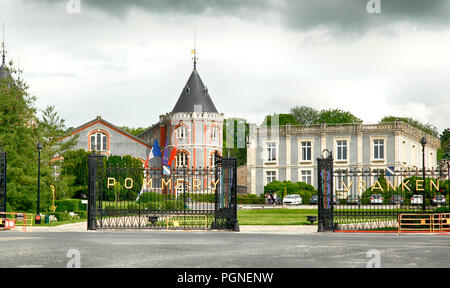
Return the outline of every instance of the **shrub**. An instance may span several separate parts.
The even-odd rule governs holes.
[[[50,213],[45,213],[45,215],[54,215],[52,216],[56,217],[57,221],[67,221],[71,219],[69,216],[69,213],[63,212],[48,212]]]
[[[81,219],[87,219],[87,211],[75,211],[76,215],[77,213]]]
[[[302,198],[302,203],[305,204],[309,204],[310,200],[311,197],[313,193],[310,192],[312,191],[306,190],[302,190],[298,192],[298,195],[299,193]]]
[[[302,182],[298,182],[294,183],[290,181],[284,181],[282,182],[278,181],[274,181],[264,186],[264,193],[276,193],[280,196],[286,193],[286,195],[299,194],[302,198],[302,202],[305,204],[309,204],[310,199],[313,194],[317,194],[317,192],[312,185]]]
[[[84,204],[82,205],[80,199],[66,199],[62,200],[56,200],[55,203],[56,208],[56,212],[72,212],[81,210],[86,209],[86,205]]]
[[[254,194],[244,194],[242,195],[238,195],[237,198],[237,203],[240,204],[264,204],[265,202],[265,201],[264,195],[258,196]]]

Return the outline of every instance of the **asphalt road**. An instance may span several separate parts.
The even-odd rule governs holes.
[[[65,267],[70,266],[91,267],[105,267],[196,268],[233,268],[244,267],[248,268],[289,267],[366,267],[368,263],[372,266],[383,267],[450,267],[450,235],[426,235],[366,234],[326,233],[303,234],[295,235],[219,232],[168,232],[164,231],[120,232],[116,231],[106,232],[38,232],[26,233],[7,231],[0,233],[0,267]]]

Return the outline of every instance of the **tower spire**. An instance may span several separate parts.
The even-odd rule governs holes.
[[[194,68],[196,71],[197,60],[198,60],[197,56],[196,47],[196,32],[194,29],[194,49],[191,50],[191,54],[193,54],[194,55],[192,59],[193,59]]]

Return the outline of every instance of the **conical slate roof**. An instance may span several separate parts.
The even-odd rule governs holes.
[[[212,112],[217,113],[217,110],[212,101],[209,95],[208,90],[203,83],[196,69],[194,69],[189,78],[175,106],[172,111],[173,113],[184,112]]]

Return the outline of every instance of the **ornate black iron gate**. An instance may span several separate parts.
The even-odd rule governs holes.
[[[88,230],[103,229],[178,229],[183,230],[196,229],[227,229],[239,231],[237,217],[236,158],[227,158],[219,159],[212,168],[187,168],[173,169],[168,173],[156,167],[144,169],[139,165],[139,167],[123,167],[108,165],[102,155],[90,155],[89,160]]]
[[[7,190],[6,181],[6,173],[7,161],[6,152],[1,152],[0,150],[0,212],[6,212],[6,194]]]
[[[376,167],[337,169],[333,166],[333,159],[331,153],[326,157],[318,159],[318,196],[319,200],[318,211],[319,224],[318,231],[396,231],[398,227],[398,218],[400,214],[435,213],[450,213],[449,201],[450,197],[450,180],[449,165],[428,170],[387,167]]]

